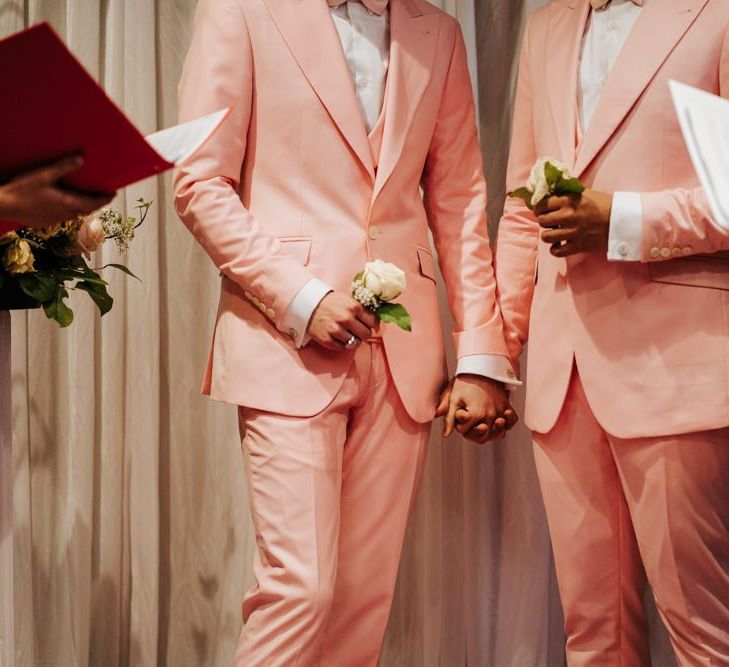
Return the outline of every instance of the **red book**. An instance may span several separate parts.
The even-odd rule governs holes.
[[[98,193],[111,192],[174,167],[195,152],[223,121],[229,110],[224,110],[205,118],[145,138],[107,95],[69,50],[49,25],[43,23],[0,41],[0,86],[3,102],[0,106],[0,184],[23,170],[51,162],[65,155],[81,153],[85,161],[82,168],[64,180],[64,184],[79,190]]]

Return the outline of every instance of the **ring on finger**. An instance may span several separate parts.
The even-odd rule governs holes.
[[[360,341],[356,336],[352,335],[347,341],[345,344],[345,348],[349,350],[356,348],[359,345]]]

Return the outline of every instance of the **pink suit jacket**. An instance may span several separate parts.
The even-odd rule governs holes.
[[[180,86],[180,114],[183,121],[229,106],[234,109],[226,125],[176,177],[175,192],[178,214],[223,273],[220,307],[203,390],[216,399],[265,411],[303,417],[318,413],[335,397],[353,361],[353,353],[333,354],[313,344],[297,351],[291,337],[277,330],[295,294],[314,276],[347,293],[354,275],[372,258],[394,262],[406,271],[408,288],[400,300],[412,314],[413,333],[383,326],[384,343],[394,381],[408,413],[419,422],[431,421],[445,366],[434,262],[429,243],[429,227],[433,233],[456,325],[455,340],[458,355],[507,353],[497,301],[485,217],[486,194],[464,43],[456,21],[423,0],[390,0],[391,55],[383,145],[377,171],[339,39],[325,0],[201,0],[197,11],[195,33]]]
[[[508,199],[500,227],[496,255],[497,282],[510,354],[515,360],[529,338],[526,421],[531,429],[544,434],[553,428],[563,406],[575,358],[590,403],[603,428],[616,437],[629,438],[671,435],[729,426],[729,252],[729,233],[715,224],[687,152],[669,94],[668,80],[676,79],[716,94],[729,94],[729,3],[725,0],[660,0],[647,3],[612,72],[590,128],[578,142],[577,86],[580,51],[590,7],[589,0],[559,0],[536,12],[528,24],[521,61],[508,180],[509,191],[524,184],[534,160],[544,155],[563,160],[591,188],[608,192],[642,192],[644,222],[642,262],[612,263],[601,252],[558,260],[540,240],[535,218],[519,201]]]

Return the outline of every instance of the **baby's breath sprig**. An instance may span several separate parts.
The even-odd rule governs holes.
[[[99,215],[107,240],[114,240],[121,255],[126,255],[130,244],[134,238],[136,229],[140,227],[144,222],[152,203],[146,201],[141,197],[137,200],[135,208],[138,212],[138,218],[133,216],[129,216],[125,218],[119,212],[112,209],[104,209]]]

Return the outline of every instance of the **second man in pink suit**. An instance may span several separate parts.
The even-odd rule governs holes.
[[[729,95],[729,2],[720,0],[557,0],[535,14],[528,25],[521,61],[508,182],[512,190],[524,185],[536,158],[551,157],[565,163],[590,189],[578,200],[553,198],[534,215],[519,201],[509,198],[500,228],[496,263],[500,302],[511,356],[516,360],[529,338],[526,421],[535,434],[536,460],[548,517],[566,623],[568,663],[572,666],[649,665],[647,628],[642,599],[646,573],[681,666],[729,665],[729,235],[714,222],[685,147],[669,92],[670,78],[719,94]]]
[[[239,666],[376,666],[388,618],[406,524],[423,466],[429,431],[444,380],[445,357],[429,232],[433,233],[456,327],[457,378],[441,404],[450,425],[460,417],[459,430],[481,440],[514,423],[503,384],[514,381],[498,309],[485,220],[486,193],[464,42],[456,21],[423,0],[326,1],[322,0],[202,0],[198,6],[193,43],[185,65],[180,98],[182,121],[232,106],[229,122],[176,177],[176,202],[180,216],[222,272],[222,292],[204,391],[238,408],[256,540],[255,584],[244,603],[245,626],[235,658]],[[352,279],[372,258],[390,261],[405,271],[408,287],[400,300],[411,313],[413,332],[381,325],[349,296]],[[492,431],[471,429],[482,418]]]

